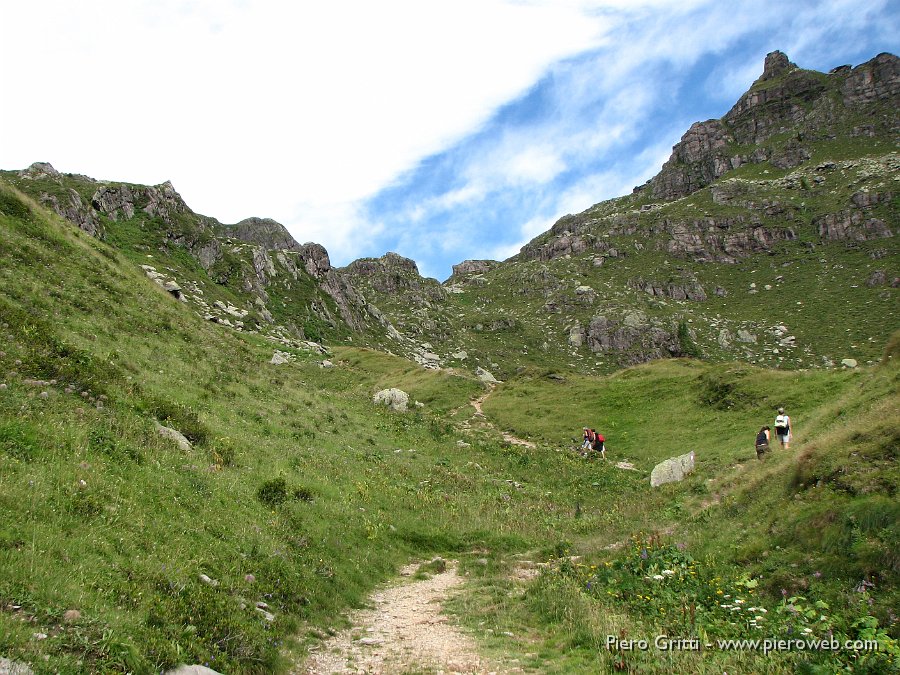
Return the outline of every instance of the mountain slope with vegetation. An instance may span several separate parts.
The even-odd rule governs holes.
[[[450,364],[460,363],[451,354],[463,351],[483,364],[498,363],[504,378],[523,365],[543,365],[559,369],[601,373],[654,358],[684,355],[722,361],[737,359],[777,368],[841,367],[843,362],[874,363],[884,342],[895,328],[900,274],[896,234],[898,215],[900,60],[885,53],[855,68],[842,66],[827,74],[799,69],[778,51],[768,55],[762,76],[723,118],[695,124],[680,141],[658,175],[630,195],[597,204],[580,214],[565,216],[506,263],[469,261],[444,285],[450,292],[442,303],[433,298],[426,306],[393,308],[384,294],[368,294],[402,333],[428,344]]]
[[[410,560],[452,555],[468,583],[452,606],[456,619],[503,668],[537,672],[891,672],[899,669],[897,455],[899,440],[896,213],[897,58],[885,54],[857,68],[810,74],[775,53],[763,76],[724,119],[690,131],[656,180],[634,193],[565,218],[508,262],[466,261],[444,285],[420,276],[414,262],[392,253],[333,269],[322,246],[296,243],[276,221],[252,218],[230,226],[192,212],[170,185],[136,186],[59,173],[46,163],[0,174],[0,657],[28,664],[36,673],[159,672],[182,663],[205,664],[222,673],[286,672],[346,621],[341,617]],[[607,641],[664,634],[705,640],[765,637],[878,640],[878,651],[628,650]],[[783,405],[796,423],[792,446],[757,461],[752,438]],[[697,467],[684,481],[651,489],[647,476],[657,462],[692,450]],[[581,458],[572,437],[585,424],[603,431],[610,462]],[[394,386],[410,394],[407,413],[374,405],[373,393]],[[506,381],[487,385],[470,371],[486,367]]]

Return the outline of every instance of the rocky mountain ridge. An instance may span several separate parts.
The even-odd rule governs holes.
[[[692,355],[795,367],[828,366],[851,354],[864,361],[875,356],[873,344],[887,337],[899,276],[894,235],[897,225],[900,60],[884,53],[857,67],[841,66],[826,74],[800,69],[779,51],[767,55],[762,75],[722,118],[694,124],[682,137],[658,175],[630,194],[563,217],[506,262],[471,260],[456,265],[445,284],[421,276],[414,261],[391,252],[333,269],[326,250],[317,243],[298,244],[284,226],[268,218],[249,218],[231,226],[193,212],[170,183],[144,187],[60,173],[44,162],[1,176],[87,233],[119,248],[173,295],[190,303],[201,316],[237,330],[258,331],[286,344],[322,340],[363,344],[402,354],[426,366],[487,367],[506,375],[528,364],[602,371],[659,357]],[[795,324],[780,316],[768,321],[768,292],[785,290],[852,327],[853,336],[818,338],[821,325],[809,311]],[[823,280],[836,284],[849,308],[829,304],[837,289],[823,286]]]

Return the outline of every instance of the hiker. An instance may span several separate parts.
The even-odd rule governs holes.
[[[761,460],[764,454],[769,451],[770,431],[770,426],[763,426],[758,433],[756,439],[756,450],[757,458]]]
[[[586,451],[591,449],[593,445],[594,439],[591,428],[583,427],[583,442],[580,449],[584,455],[584,451]]]
[[[592,447],[595,452],[599,452],[604,460],[606,460],[605,449],[605,440],[604,436],[595,430],[590,430],[593,432],[594,438]]]
[[[790,417],[785,414],[785,409],[782,407],[778,407],[778,414],[775,419],[775,431],[783,449],[789,449],[789,444],[792,437],[792,425]]]

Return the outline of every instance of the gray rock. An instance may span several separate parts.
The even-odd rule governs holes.
[[[199,665],[181,665],[174,669],[166,672],[165,675],[222,675],[222,674],[207,667]]]
[[[733,339],[733,336],[729,330],[723,328],[719,333],[718,337],[718,341],[719,345],[725,348],[729,347]]]
[[[493,260],[466,260],[461,263],[452,267],[452,276],[457,277],[475,274],[484,274],[500,264]]]
[[[266,621],[271,622],[275,622],[275,615],[259,607],[255,607],[255,611],[261,614]]]
[[[270,364],[275,365],[281,365],[290,362],[290,354],[276,350],[273,355],[270,361]]]
[[[681,481],[687,475],[693,471],[695,464],[694,452],[693,451],[684,455],[669,459],[656,465],[652,470],[650,480],[652,488],[666,483]]]
[[[737,337],[740,342],[747,343],[757,343],[757,336],[744,329],[740,329],[737,334]]]
[[[329,360],[323,360],[320,364],[322,368],[332,368],[334,367],[334,363]]]
[[[199,581],[204,584],[213,587],[217,587],[219,584],[218,580],[212,579],[208,575],[204,574],[200,574],[198,577]]]
[[[850,358],[846,358],[841,360],[841,366],[848,368],[855,368],[858,366],[858,362],[854,359]]]
[[[377,392],[373,397],[373,403],[377,405],[385,405],[396,411],[404,412],[408,409],[409,397],[407,393],[397,388],[389,388]]]
[[[189,452],[192,448],[190,441],[185,436],[175,429],[165,426],[154,420],[154,424],[158,434],[164,438],[174,441],[182,451]]]
[[[459,351],[451,354],[452,358],[460,360],[464,360],[468,358],[468,356],[467,352],[463,350],[464,351]]]
[[[475,369],[475,375],[483,382],[489,384],[495,384],[499,382],[490,372],[480,366]]]
[[[583,328],[580,323],[578,323],[570,328],[568,340],[569,345],[576,349],[583,346],[585,338],[585,333]]]
[[[0,657],[0,675],[33,675],[33,670],[28,666],[20,662],[13,661],[9,659]]]

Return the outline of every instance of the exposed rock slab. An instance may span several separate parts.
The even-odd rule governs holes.
[[[680,481],[694,470],[695,463],[694,452],[692,452],[666,460],[656,465],[652,470],[650,480],[652,487],[657,487],[663,484]]]

